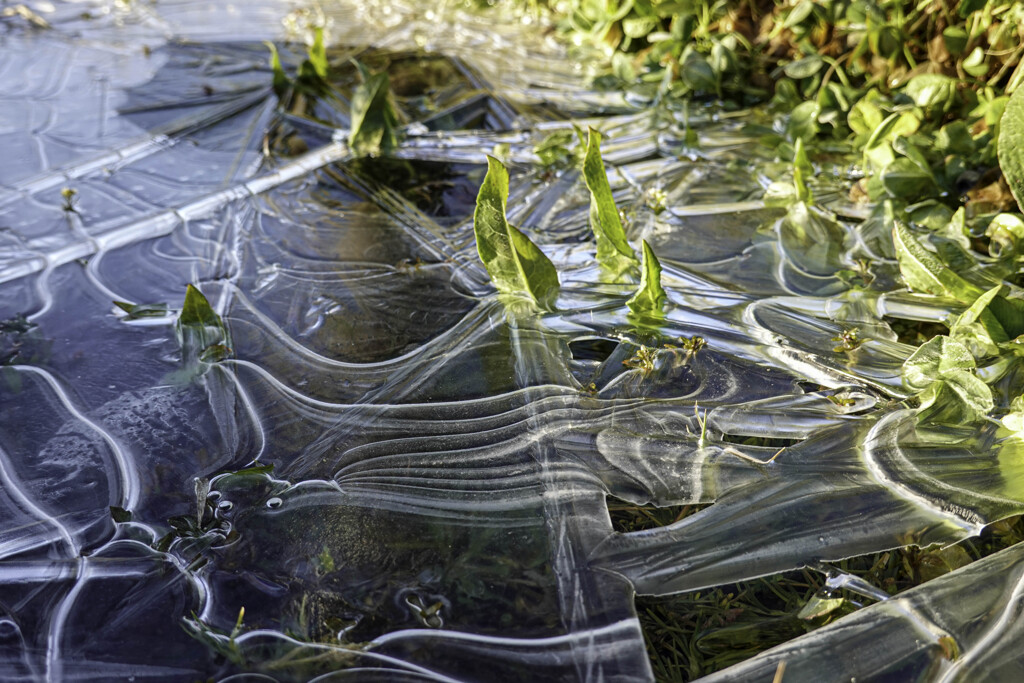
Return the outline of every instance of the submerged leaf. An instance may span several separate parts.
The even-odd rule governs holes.
[[[799,619],[809,620],[828,615],[837,609],[843,606],[846,601],[844,598],[822,598],[817,596],[813,596],[796,615]]]
[[[601,265],[618,277],[634,269],[638,264],[636,257],[627,240],[613,197],[600,151],[601,136],[599,132],[590,127],[583,165],[584,180],[591,194],[590,223],[597,242],[597,259]]]
[[[908,287],[916,291],[953,298],[965,304],[971,304],[983,293],[981,289],[960,277],[920,244],[910,230],[901,221],[894,221],[893,238],[901,273]]]
[[[220,317],[213,309],[204,295],[190,283],[186,290],[185,300],[176,324],[176,333],[183,350],[183,354],[187,363],[197,360],[220,360],[230,354],[230,344],[226,327]],[[224,352],[211,355],[207,351],[212,348],[223,348]]]
[[[1013,94],[1006,106],[999,124],[998,155],[999,165],[1019,208],[1024,211],[1024,88],[1018,88]]]
[[[556,270],[547,256],[520,231],[507,222],[506,214],[509,180],[507,169],[495,158],[488,156],[488,170],[478,194],[474,214],[474,231],[479,255],[497,289],[503,292],[527,295],[544,308],[550,308],[560,288]]]
[[[169,309],[167,303],[143,304],[133,304],[128,302],[118,301],[112,301],[113,304],[126,313],[122,320],[129,321],[145,318],[158,318],[167,316]]]
[[[635,313],[659,316],[662,312],[662,308],[667,298],[666,294],[661,284],[661,264],[645,239],[642,243],[642,255],[641,281],[638,291],[627,302],[628,307]]]
[[[351,119],[348,143],[357,156],[370,156],[389,153],[398,144],[398,130],[397,116],[391,101],[389,91],[389,78],[386,72],[371,74],[362,63],[353,60],[363,80],[353,94],[351,105]]]
[[[189,326],[204,325],[221,327],[222,323],[217,313],[213,310],[205,296],[201,293],[199,289],[190,284],[186,287],[186,294],[181,313],[177,322],[178,326]]]
[[[974,421],[984,416],[994,408],[992,393],[988,386],[972,372],[976,367],[974,358],[968,348],[958,341],[949,337],[940,335],[935,337],[916,350],[903,365],[903,381],[906,387],[916,392],[920,400],[923,415],[940,422]]]

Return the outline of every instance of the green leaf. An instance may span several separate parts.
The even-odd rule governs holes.
[[[783,28],[791,28],[798,25],[811,15],[814,9],[814,3],[810,0],[802,0],[789,11],[783,23]]]
[[[995,216],[988,225],[985,235],[990,238],[989,253],[996,258],[1014,258],[1020,255],[1024,249],[1024,222],[1017,215],[1003,213]]]
[[[660,316],[667,297],[661,283],[661,265],[653,251],[647,242],[642,240],[642,254],[641,281],[638,291],[627,302],[628,307],[636,314],[645,314],[655,316]]]
[[[314,40],[308,51],[308,60],[316,76],[322,81],[326,82],[328,79],[328,62],[323,37],[323,27],[315,27],[313,31]]]
[[[944,30],[942,34],[947,51],[954,56],[960,55],[966,47],[969,41],[969,33],[961,26],[950,26]]]
[[[866,99],[861,99],[853,105],[847,117],[847,122],[852,131],[859,136],[863,135],[870,136],[876,130],[883,120],[882,112],[875,104]]]
[[[846,600],[843,598],[821,598],[817,596],[813,596],[797,614],[798,618],[806,620],[812,619],[828,615],[845,604]]]
[[[975,142],[965,121],[959,119],[942,127],[936,136],[935,143],[937,148],[947,154],[954,154],[969,155],[975,151]]]
[[[914,102],[918,106],[928,111],[946,111],[951,105],[955,97],[957,81],[952,78],[938,74],[920,74],[910,79],[905,88],[905,92]]]
[[[145,304],[132,304],[128,302],[118,301],[111,302],[127,314],[122,320],[128,321],[146,318],[158,318],[167,316],[169,311],[167,303]]]
[[[307,58],[300,65],[296,81],[297,86],[308,93],[317,96],[327,93],[331,87],[328,78],[328,65],[325,48],[323,42],[323,27],[316,27],[314,31],[314,41],[307,51]]]
[[[132,513],[124,508],[117,506],[110,506],[109,509],[112,520],[116,523],[128,523],[132,521]]]
[[[897,137],[910,135],[916,131],[920,125],[920,120],[910,112],[892,113],[880,122],[872,133],[864,147],[864,168],[883,168],[892,161],[894,157],[889,143]]]
[[[987,4],[988,0],[961,0],[958,10],[958,13],[961,18],[967,18],[971,13],[982,10]]]
[[[204,356],[211,347],[223,347],[224,353],[215,359],[219,360],[230,354],[230,341],[227,329],[220,317],[212,308],[204,295],[195,287],[189,284],[186,290],[185,300],[175,326],[177,336],[183,350],[183,356],[187,366],[196,360],[208,360]]]
[[[638,264],[636,257],[627,240],[612,193],[600,152],[601,134],[590,127],[583,164],[583,176],[591,195],[590,212],[590,222],[597,244],[597,261],[617,278],[635,269]]]
[[[805,177],[809,177],[813,176],[813,167],[806,152],[802,138],[798,138],[795,143],[794,149],[793,170],[793,182],[796,196],[799,201],[808,202],[811,200],[811,194],[806,184]]]
[[[222,327],[223,323],[217,313],[213,310],[205,296],[201,293],[199,289],[188,283],[186,290],[186,294],[183,306],[177,322],[177,326],[201,326]]]
[[[977,45],[962,63],[962,67],[966,73],[977,78],[984,76],[989,70],[989,65],[986,59],[985,49]]]
[[[888,164],[882,172],[881,181],[887,193],[894,198],[910,200],[919,199],[934,194],[939,190],[932,173],[928,170],[922,169],[919,164],[907,157],[900,157]]]
[[[716,42],[713,46],[711,52],[710,65],[719,78],[723,75],[736,71],[737,67],[737,59],[735,51],[721,42]]]
[[[950,337],[966,346],[975,358],[981,358],[1000,355],[999,344],[1009,340],[1005,332],[988,308],[998,295],[1003,286],[996,286],[983,294],[967,309],[954,319],[950,327]]]
[[[915,291],[953,298],[965,304],[971,304],[983,293],[981,289],[966,281],[946,266],[933,254],[924,248],[909,229],[902,222],[895,220],[893,230],[893,239],[901,273],[908,287]]]
[[[478,193],[474,215],[474,231],[479,255],[497,289],[502,292],[528,296],[544,308],[550,308],[559,290],[558,276],[553,264],[529,238],[508,222],[506,216],[509,182],[508,172],[502,163],[493,157],[488,156],[488,170]]]
[[[282,101],[291,87],[291,82],[284,70],[276,46],[269,41],[264,43],[269,49],[271,54],[270,61],[270,66],[272,70],[272,85],[275,95]]]
[[[792,140],[800,139],[811,140],[817,135],[820,129],[818,117],[821,112],[820,107],[816,101],[806,101],[796,106],[791,113],[787,126],[787,135]]]
[[[984,382],[973,374],[975,360],[968,348],[958,341],[945,336],[936,336],[916,350],[903,365],[903,381],[905,386],[919,395],[923,416],[942,422],[974,421],[988,414],[994,407],[992,392]]]
[[[534,154],[539,158],[539,165],[544,168],[557,168],[567,166],[579,153],[582,149],[573,147],[573,132],[566,130],[556,130],[545,136],[533,149]]]
[[[353,60],[360,73],[363,82],[356,89],[353,95],[351,105],[351,125],[348,142],[354,153],[359,157],[389,153],[397,144],[397,116],[390,99],[388,74],[384,72],[372,75],[362,63]]]
[[[811,77],[820,71],[824,65],[824,61],[818,54],[816,54],[791,62],[784,67],[784,71],[785,75],[796,80],[800,80]]]
[[[679,77],[682,81],[694,91],[713,93],[717,92],[718,84],[718,79],[713,68],[704,56],[695,51],[691,51],[682,60]]]
[[[1024,439],[1024,396],[1017,396],[1012,401],[1010,406],[1011,412],[1001,419],[1003,426],[1011,432],[1011,437],[1017,439]]]
[[[641,38],[647,36],[658,24],[657,19],[653,18],[629,17],[622,20],[622,28],[623,32],[627,37],[634,38]]]
[[[1024,211],[1024,88],[1018,88],[1010,97],[999,123],[998,154],[999,165],[1019,207]]]

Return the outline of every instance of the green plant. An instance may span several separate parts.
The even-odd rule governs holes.
[[[478,193],[473,221],[474,232],[479,255],[496,287],[504,293],[524,295],[543,308],[551,308],[559,290],[559,282],[556,270],[546,255],[523,233],[507,221],[506,210],[509,188],[508,171],[502,163],[493,157],[488,156],[488,169]]]
[[[351,104],[351,120],[348,141],[349,145],[357,156],[374,156],[391,152],[398,143],[398,129],[397,116],[390,97],[389,80],[386,72],[372,74],[361,62],[353,60],[359,72],[362,81],[353,94]]]
[[[176,335],[183,350],[183,355],[187,361],[214,362],[221,360],[231,354],[230,339],[227,329],[220,317],[212,308],[204,295],[190,283],[186,289],[186,293],[183,305],[175,324]]]

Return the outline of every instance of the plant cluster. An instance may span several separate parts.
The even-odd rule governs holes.
[[[542,308],[551,309],[559,291],[559,281],[555,267],[543,252],[520,230],[507,222],[506,213],[509,182],[507,170],[499,160],[489,156],[487,174],[479,191],[474,216],[474,229],[479,255],[496,287],[503,293],[524,295]],[[639,288],[626,303],[634,315],[659,317],[667,298],[661,283],[661,265],[648,243],[642,240],[642,258],[638,259],[627,239],[618,208],[615,204],[600,150],[601,134],[591,127],[584,144],[584,133],[577,127],[580,148],[586,150],[582,162],[582,173],[591,198],[589,220],[596,243],[596,259],[609,280],[615,282],[634,280],[639,271]]]
[[[362,81],[353,91],[348,107],[350,117],[348,143],[356,157],[386,155],[397,146],[399,138],[398,118],[391,96],[388,72],[372,73],[361,61],[351,60]],[[313,41],[307,48],[307,56],[300,64],[294,76],[289,76],[284,67],[276,46],[268,42],[273,89],[278,98],[281,109],[287,112],[303,111],[317,99],[342,100],[334,85],[334,70],[329,60],[324,42],[323,28],[319,26],[312,29]]]

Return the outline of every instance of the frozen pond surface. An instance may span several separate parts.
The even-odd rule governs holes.
[[[401,4],[324,7],[340,75],[339,97],[302,115],[279,112],[263,40],[288,41],[281,21],[297,2],[30,3],[49,29],[16,14],[0,25],[0,389],[0,678],[6,681],[65,680],[290,680],[644,680],[652,677],[633,598],[712,587],[905,545],[955,542],[1024,510],[1024,463],[988,429],[924,431],[905,407],[899,369],[914,348],[896,341],[888,319],[942,320],[943,303],[901,291],[867,297],[836,275],[867,255],[883,264],[873,276],[896,282],[887,235],[844,197],[845,169],[823,169],[816,190],[830,210],[795,218],[760,201],[775,168],[757,143],[771,122],[761,114],[635,108],[618,96],[586,90],[586,76],[537,30],[464,15],[421,13]],[[772,681],[784,660],[786,680],[1023,680],[1024,549],[1019,545],[854,614],[711,678]],[[633,240],[647,239],[661,257],[670,304],[662,324],[646,327],[626,315],[630,286],[602,283],[587,225],[589,198],[576,171],[548,172],[534,165],[533,147],[572,118],[602,128],[613,189]],[[554,313],[524,311],[494,294],[474,248],[471,211],[487,153],[502,153],[512,172],[510,215],[559,265],[563,289]],[[347,54],[389,71],[408,134],[393,159],[353,160],[345,141],[353,73]],[[231,354],[218,363],[200,363],[173,325],[188,282],[201,288],[228,325]],[[712,504],[669,526],[628,533],[613,531],[607,497],[653,506]],[[168,304],[169,313],[132,320],[111,303]],[[836,584],[878,599],[880,592],[834,573]],[[836,343],[854,326],[865,340],[853,349]],[[652,188],[665,191],[665,211],[651,201]],[[707,343],[694,354],[686,345],[695,335]]]

